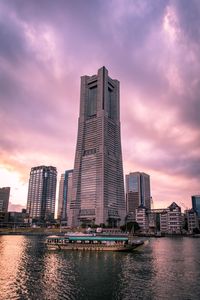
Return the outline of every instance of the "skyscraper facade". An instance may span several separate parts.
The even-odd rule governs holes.
[[[192,207],[197,213],[199,219],[200,217],[200,195],[193,195],[192,198]]]
[[[67,221],[67,213],[68,201],[70,201],[71,190],[72,182],[72,178],[73,170],[68,170],[63,174],[61,174],[61,176],[59,186],[58,206],[58,211],[57,218],[62,221]]]
[[[151,206],[151,202],[150,181],[150,177],[149,175],[142,172],[132,172],[127,175],[126,176],[126,200],[127,214],[132,214],[134,220],[135,218],[136,209],[140,206],[142,206],[149,210],[150,210]]]
[[[6,213],[8,212],[8,208],[10,193],[10,187],[4,187],[0,188],[0,212]]]
[[[105,224],[115,226],[124,223],[125,213],[125,203],[123,174],[121,144],[120,129],[119,85],[119,81],[109,78],[107,69],[103,67],[99,70],[97,75],[81,77],[80,113],[79,114],[78,133],[73,176],[72,191],[72,199],[70,204],[69,225],[76,226],[83,223],[90,224]]]
[[[30,220],[45,221],[50,220],[54,218],[55,208],[56,189],[57,175],[57,171],[55,167],[49,166],[40,166],[31,168],[29,183],[27,203],[27,211]]]

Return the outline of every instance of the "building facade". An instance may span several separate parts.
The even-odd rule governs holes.
[[[192,207],[197,213],[199,219],[200,217],[200,195],[193,195],[192,198]]]
[[[22,211],[20,212],[9,212],[8,215],[8,221],[11,227],[12,226],[23,226],[28,225],[28,214],[26,213],[26,209],[22,209]]]
[[[197,213],[194,209],[188,209],[190,210],[186,210],[185,213],[188,227],[188,231],[189,233],[193,233],[194,228],[195,229],[199,229],[199,225]]]
[[[9,200],[10,194],[10,187],[4,187],[0,188],[0,212],[7,213],[8,211]]]
[[[81,77],[80,114],[79,112],[78,133],[73,176],[72,191],[72,198],[69,211],[69,226],[77,226],[81,224],[104,224],[114,226],[124,224],[125,214],[125,202],[124,187],[121,146],[120,125],[119,82],[109,77],[107,69],[103,67],[99,70],[97,75]]]
[[[67,215],[68,201],[70,201],[71,190],[72,184],[72,178],[73,170],[68,170],[63,174],[61,174],[61,176],[59,186],[58,205],[58,209],[57,218],[61,221],[66,221],[67,223]]]
[[[136,209],[141,205],[145,207],[146,209],[150,210],[151,208],[151,202],[150,181],[150,176],[147,174],[140,172],[132,172],[127,175],[126,176],[126,201],[127,215],[132,215],[133,220],[137,219],[136,218]]]
[[[165,210],[162,211],[160,215],[160,231],[163,233],[176,234],[180,234],[182,231],[183,224],[183,220],[181,212],[181,207],[180,207],[174,202]]]
[[[54,218],[55,208],[56,189],[57,177],[57,171],[55,167],[49,166],[39,166],[31,168],[29,183],[27,203],[27,212],[29,216],[30,221],[34,221],[34,220],[43,222],[52,220]]]
[[[147,209],[142,205],[140,205],[136,210],[136,221],[138,224],[141,230],[145,232],[149,230],[149,219]]]
[[[8,209],[10,193],[10,187],[4,187],[0,188],[0,223],[3,223],[8,221]]]

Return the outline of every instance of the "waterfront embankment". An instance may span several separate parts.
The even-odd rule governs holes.
[[[25,235],[29,236],[34,235],[54,235],[54,234],[58,235],[62,235],[69,232],[69,229],[62,229],[62,230],[59,228],[0,228],[0,235]],[[70,228],[70,232],[75,230],[71,230]]]

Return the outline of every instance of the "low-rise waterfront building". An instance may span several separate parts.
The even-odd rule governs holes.
[[[167,210],[163,210],[160,214],[160,231],[164,233],[168,233],[168,215]]]
[[[167,209],[162,211],[160,214],[160,230],[162,233],[175,234],[180,234],[182,231],[183,219],[182,221],[181,207],[179,207],[174,201]]]
[[[26,211],[26,209],[22,209],[22,211],[20,212],[9,212],[8,215],[8,224],[14,224],[16,226],[23,226],[23,225],[28,223],[28,215]]]
[[[148,217],[148,213],[146,207],[145,207],[142,205],[140,205],[136,210],[136,221],[138,224],[141,230],[145,232],[148,231],[149,227]]]
[[[148,220],[149,228],[149,232],[156,232],[157,230],[156,214],[150,211],[148,213]]]
[[[187,222],[188,230],[189,233],[193,233],[194,228],[195,229],[199,229],[199,225],[198,218],[196,211],[193,209],[189,209],[191,210],[187,210],[185,211],[186,217]]]

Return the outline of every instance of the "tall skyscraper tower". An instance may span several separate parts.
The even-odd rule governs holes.
[[[58,206],[58,211],[57,218],[62,221],[67,221],[67,213],[68,201],[70,201],[71,190],[72,182],[72,178],[73,170],[68,170],[63,174],[61,174],[61,176],[59,186]]]
[[[193,195],[192,198],[192,207],[197,213],[199,219],[200,217],[200,195]]]
[[[150,182],[150,176],[147,174],[140,172],[133,172],[126,175],[126,198],[127,210],[127,214],[133,214],[133,220],[135,217],[135,213],[137,208],[142,205],[148,209],[152,208],[151,207],[151,203]]]
[[[31,220],[46,221],[50,220],[54,218],[55,208],[56,189],[57,175],[57,171],[55,167],[49,166],[39,166],[31,168],[29,183],[28,193],[27,206],[27,212]]]
[[[77,142],[76,149],[73,178],[72,191],[72,199],[70,204],[69,223],[70,226],[76,226],[83,223],[90,224],[106,224],[112,226],[116,226],[124,223],[125,213],[125,203],[123,173],[121,148],[120,125],[119,87],[119,81],[109,78],[107,68],[103,67],[99,70],[97,75],[81,77],[81,84],[80,107]]]

